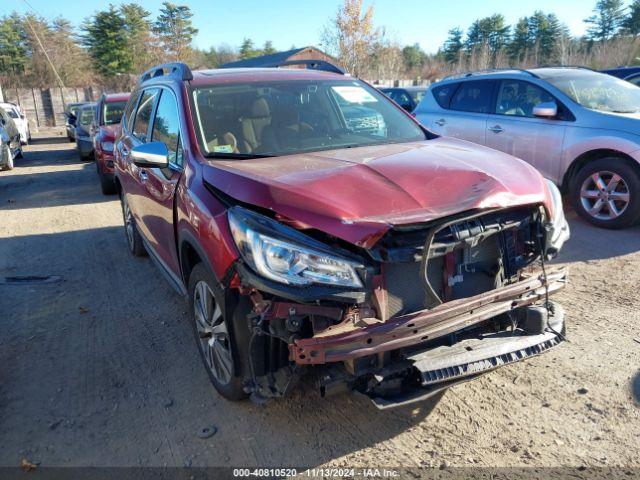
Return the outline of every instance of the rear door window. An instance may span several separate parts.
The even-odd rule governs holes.
[[[148,89],[143,92],[137,111],[134,122],[132,132],[134,136],[143,142],[147,142],[149,129],[154,107],[160,91],[156,88]]]
[[[454,83],[452,84],[448,84],[433,88],[432,92],[435,99],[441,108],[448,109],[450,102],[451,98],[458,87],[460,83]]]
[[[458,89],[451,99],[450,108],[453,110],[477,113],[491,113],[491,109],[492,99],[495,81],[480,81],[474,81],[462,82]]]

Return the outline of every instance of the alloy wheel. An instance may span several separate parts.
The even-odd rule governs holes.
[[[220,308],[216,301],[208,284],[204,281],[199,281],[195,287],[193,302],[194,319],[198,335],[200,348],[206,361],[207,367],[216,380],[221,384],[226,385],[231,381],[233,374],[233,362],[228,331]]]
[[[584,210],[595,219],[606,221],[614,220],[622,215],[629,205],[630,199],[630,194],[629,187],[624,179],[619,174],[608,171],[597,171],[586,178],[582,184],[580,191],[580,198],[581,204]]]

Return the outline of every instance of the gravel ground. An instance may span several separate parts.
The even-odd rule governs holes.
[[[288,399],[260,407],[248,402],[228,403],[214,391],[201,364],[186,313],[186,303],[171,290],[149,259],[135,259],[127,252],[119,204],[115,198],[101,195],[93,163],[81,163],[67,139],[52,134],[35,140],[12,172],[0,172],[0,278],[15,275],[60,275],[60,282],[40,285],[0,285],[0,466],[18,466],[23,458],[47,466],[324,466],[607,466],[640,467],[640,227],[618,232],[594,229],[569,213],[573,236],[559,259],[570,265],[570,286],[555,298],[566,307],[569,342],[540,357],[492,372],[477,380],[453,388],[434,401],[381,413],[365,399],[346,394],[322,400],[312,389],[300,389]],[[207,439],[198,438],[199,430],[214,424],[218,433]]]

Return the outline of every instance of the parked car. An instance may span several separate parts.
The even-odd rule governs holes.
[[[472,73],[446,79],[433,85],[414,113],[422,124],[438,134],[460,138],[505,152],[527,161],[567,193],[577,213],[595,225],[607,228],[622,228],[634,224],[640,217],[640,89],[629,83],[587,68],[543,68]]]
[[[563,341],[564,317],[560,306],[543,300],[563,287],[567,276],[563,267],[543,266],[561,248],[569,233],[558,189],[528,164],[503,153],[459,140],[435,136],[377,90],[350,76],[308,69],[229,69],[192,72],[185,64],[168,64],[146,71],[127,104],[115,150],[115,181],[121,200],[127,243],[133,255],[149,254],[171,285],[188,299],[196,341],[211,381],[222,396],[235,401],[251,395],[256,402],[288,394],[302,374],[315,374],[322,396],[346,388],[368,395],[380,409],[415,401],[496,367],[541,353]],[[385,129],[355,131],[348,126],[350,111],[360,116],[363,107],[382,117]]]
[[[106,195],[116,193],[114,180],[113,159],[113,150],[115,137],[120,127],[120,121],[126,104],[130,95],[129,93],[120,93],[116,94],[103,94],[99,100],[96,107],[96,121],[93,133],[93,140],[94,154],[97,172],[99,177],[102,193]]]
[[[409,112],[413,112],[428,90],[428,87],[424,86],[411,86],[407,87],[381,87],[379,90],[396,102],[404,109]]]
[[[623,79],[639,87],[640,83],[640,66],[629,66],[625,67],[619,67],[612,69],[604,70],[601,72]]]
[[[20,140],[22,145],[26,145],[31,141],[31,136],[28,119],[20,107],[13,103],[7,102],[5,103],[0,103],[0,108],[4,109],[7,114],[11,117],[20,135]]]
[[[10,170],[14,168],[14,159],[22,157],[22,147],[20,139],[20,134],[16,125],[9,113],[2,108],[0,108],[0,169],[5,170]]]
[[[80,159],[83,161],[91,160],[94,156],[93,141],[91,133],[94,128],[96,120],[95,117],[96,107],[96,103],[86,103],[79,108],[78,117],[75,128],[76,145]]]
[[[78,118],[80,108],[88,102],[79,102],[75,103],[69,103],[66,105],[65,114],[66,120],[65,125],[68,138],[70,142],[75,142],[76,138],[76,125]]]

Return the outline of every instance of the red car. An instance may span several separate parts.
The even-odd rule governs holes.
[[[115,181],[121,200],[128,246],[135,256],[148,253],[176,290],[188,298],[196,341],[213,384],[226,399],[251,398],[259,402],[288,394],[303,375],[314,375],[322,395],[346,389],[368,395],[378,407],[385,408],[422,399],[494,368],[540,354],[562,342],[565,330],[563,309],[547,298],[565,286],[566,270],[544,264],[559,251],[569,234],[558,190],[529,165],[503,153],[460,140],[435,136],[374,88],[323,62],[302,61],[308,69],[226,69],[191,72],[185,64],[164,64],[144,73],[126,108],[115,150]]]
[[[93,142],[96,167],[100,182],[102,193],[106,195],[117,193],[114,182],[113,155],[114,142],[120,126],[121,118],[130,95],[129,93],[117,93],[115,94],[103,94],[97,103],[96,112],[96,121],[93,129]]]

